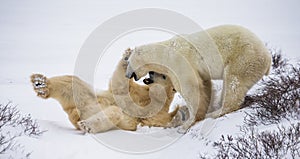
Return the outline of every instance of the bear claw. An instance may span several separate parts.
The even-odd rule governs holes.
[[[80,121],[79,120],[78,125],[80,129],[81,130],[87,133],[91,133],[92,131],[93,130],[89,127],[87,122],[85,121]]]

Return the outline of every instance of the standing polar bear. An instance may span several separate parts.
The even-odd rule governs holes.
[[[136,47],[129,58],[126,74],[127,78],[133,78],[138,79],[146,75],[150,70],[159,73],[164,74],[170,78],[175,89],[182,95],[186,102],[189,109],[190,119],[183,125],[182,130],[185,131],[194,123],[205,118],[206,116],[215,118],[239,109],[248,90],[259,80],[264,76],[268,74],[271,63],[271,56],[267,49],[257,36],[243,27],[231,25],[223,25],[188,35],[176,36],[169,40]],[[220,109],[210,114],[206,114],[210,103],[212,88],[211,79],[223,79],[222,104]]]

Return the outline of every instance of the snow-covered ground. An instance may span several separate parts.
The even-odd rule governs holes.
[[[37,118],[42,130],[48,130],[37,138],[31,138],[25,137],[18,140],[25,146],[25,152],[32,152],[31,158],[74,158],[78,159],[89,158],[98,158],[98,156],[105,158],[143,158],[147,159],[158,158],[197,158],[198,154],[202,152],[208,152],[212,151],[212,146],[207,144],[219,139],[221,135],[234,134],[239,132],[238,125],[242,125],[243,121],[243,115],[242,111],[237,112],[215,120],[208,119],[194,126],[190,132],[183,136],[177,133],[175,129],[150,129],[143,127],[136,132],[128,132],[120,130],[116,130],[96,135],[103,141],[98,142],[93,135],[89,135],[73,129],[66,116],[60,108],[59,104],[55,101],[50,99],[47,101],[37,98],[32,91],[30,84],[26,85],[2,85],[1,90],[8,90],[0,93],[1,97],[5,96],[9,99],[13,99],[13,102],[18,104],[18,108],[22,109],[22,112],[31,109],[30,114]],[[175,141],[167,143],[163,139],[169,138]],[[16,90],[22,90],[22,93],[16,94]],[[156,143],[166,143],[165,145],[160,146]],[[42,107],[41,112],[37,107]],[[151,144],[158,147],[152,148]],[[135,141],[135,137],[139,139]],[[61,118],[56,118],[57,115]],[[221,126],[226,124],[226,127]],[[2,103],[6,102],[4,99]],[[57,111],[54,107],[58,108]],[[140,148],[145,147],[146,149]]]
[[[206,1],[202,0],[170,1],[153,0],[149,1],[130,0],[126,1],[99,1],[95,0],[81,1],[64,0],[46,1],[30,0],[26,1],[8,0],[1,0],[0,6],[0,102],[5,103],[9,100],[13,101],[24,114],[31,114],[33,118],[38,119],[42,129],[49,130],[38,138],[23,138],[19,141],[26,147],[26,151],[32,152],[31,158],[79,158],[180,158],[198,158],[199,153],[213,151],[210,143],[220,138],[221,134],[239,134],[239,127],[243,122],[244,109],[215,120],[208,119],[195,125],[191,132],[181,137],[173,130],[167,130],[140,128],[138,132],[126,132],[118,130],[98,135],[104,139],[105,144],[98,141],[91,135],[87,135],[73,129],[66,116],[57,102],[51,99],[46,101],[36,97],[29,81],[29,76],[33,73],[42,73],[49,76],[68,74],[73,74],[76,58],[83,43],[92,31],[108,19],[124,12],[142,8],[158,8],[171,10],[187,16],[204,28],[210,27],[222,24],[236,24],[245,26],[254,32],[265,42],[282,49],[284,54],[291,58],[299,58],[300,42],[300,12],[298,8],[300,2],[296,0],[278,1],[267,0],[263,1],[257,0],[248,0],[244,1],[234,0],[223,1],[215,0]],[[126,48],[146,43],[168,39],[172,35],[156,30],[142,30],[124,36],[110,46],[99,62],[95,74],[95,88],[106,89],[108,81],[121,54]],[[117,146],[135,148],[148,147],[167,139],[169,137],[178,139],[166,147],[146,153],[125,153],[108,146],[111,144]],[[151,134],[146,138],[141,135],[140,139],[148,142],[139,142],[131,138],[141,134]],[[118,143],[118,137],[123,139]]]

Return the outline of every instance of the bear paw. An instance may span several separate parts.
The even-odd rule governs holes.
[[[186,106],[181,106],[174,117],[173,118],[171,122],[169,123],[168,123],[167,127],[177,127],[181,125],[189,119],[190,117],[188,109]]]
[[[47,79],[44,75],[40,74],[34,74],[31,76],[31,80],[34,90],[37,94],[37,96],[39,96],[43,98],[47,98],[49,95],[49,90],[47,84]]]
[[[217,110],[216,110],[213,112],[206,114],[205,118],[211,118],[215,119],[223,116],[233,111],[231,110],[229,111],[221,108]]]
[[[95,133],[91,127],[88,123],[88,122],[83,120],[81,121],[80,121],[77,123],[81,131],[82,130],[83,132],[90,133]]]

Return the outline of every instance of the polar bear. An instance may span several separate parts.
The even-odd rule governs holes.
[[[207,117],[211,117],[215,118],[239,109],[247,92],[256,82],[269,73],[271,62],[271,55],[268,50],[255,34],[243,27],[232,25],[222,25],[188,35],[175,36],[169,40],[136,47],[129,58],[126,74],[127,78],[133,78],[138,79],[146,75],[150,70],[170,77],[175,89],[180,93],[186,101],[190,117],[188,121],[184,123],[181,130],[184,132],[194,123]],[[210,102],[211,96],[212,79],[223,79],[223,86],[220,109],[210,114],[206,114]]]
[[[40,74],[33,74],[31,77],[31,81],[38,96],[46,99],[49,98],[53,98],[59,101],[65,111],[68,115],[71,122],[77,129],[80,129],[86,132],[93,133],[103,132],[117,127],[126,130],[136,130],[138,123],[147,126],[157,126],[166,127],[178,110],[178,108],[169,113],[169,106],[173,99],[175,91],[169,79],[163,75],[154,72],[150,73],[150,78],[146,78],[144,82],[149,85],[144,86],[136,83],[131,79],[131,81],[125,77],[125,73],[127,66],[127,59],[131,50],[127,50],[122,59],[119,63],[113,76],[117,80],[123,81],[123,83],[129,82],[129,92],[134,102],[141,106],[145,106],[152,100],[149,96],[153,83],[158,83],[162,85],[165,90],[167,95],[167,99],[162,108],[158,113],[153,116],[146,118],[140,118],[129,115],[123,112],[121,108],[116,103],[112,90],[103,91],[95,95],[92,87],[88,84],[75,76],[60,76],[48,78]],[[123,84],[119,86],[122,87]]]

